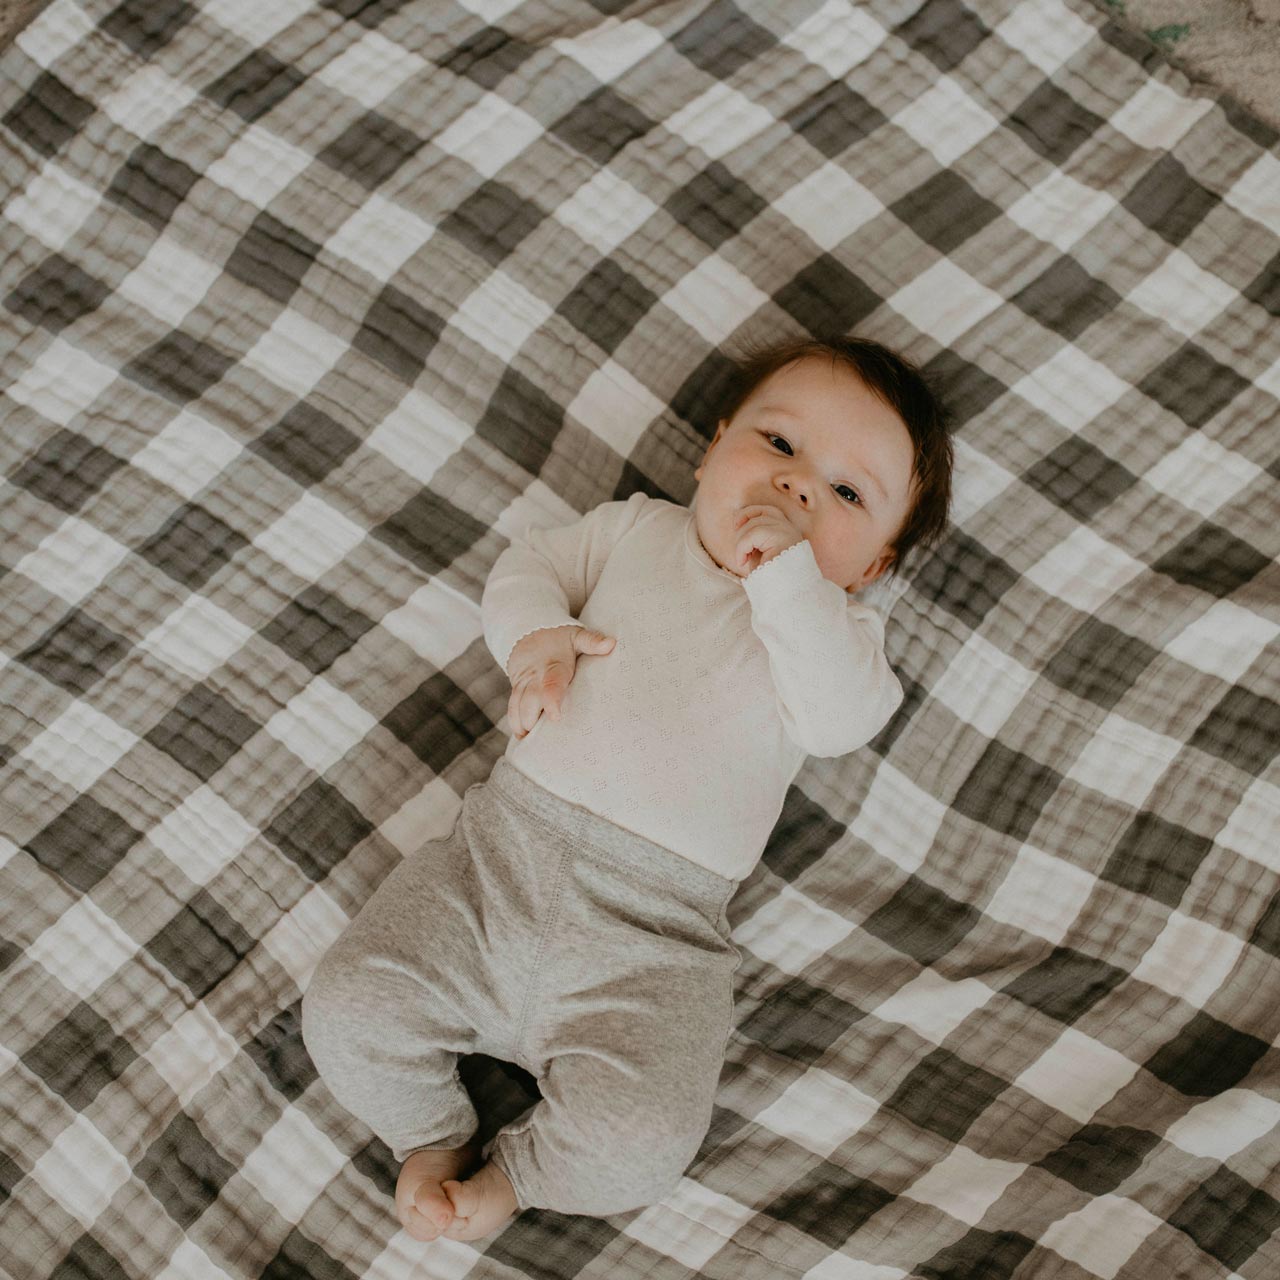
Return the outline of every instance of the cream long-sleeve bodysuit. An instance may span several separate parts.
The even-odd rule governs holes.
[[[511,739],[505,756],[519,771],[552,793],[737,882],[754,869],[780,813],[785,794],[807,755],[838,756],[864,745],[884,726],[904,696],[883,652],[884,628],[878,615],[821,575],[808,543],[803,540],[741,579],[716,565],[697,536],[693,509],[637,493],[625,501],[605,502],[568,527],[530,530],[498,556],[482,595],[485,642],[504,670],[515,642],[532,631],[576,622],[617,639],[609,655],[580,655],[557,722],[543,714],[523,740]]]

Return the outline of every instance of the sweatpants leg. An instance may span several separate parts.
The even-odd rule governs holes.
[[[657,1202],[677,1184],[706,1134],[732,1019],[732,976],[740,957],[728,939],[725,908],[736,885],[632,833],[552,796],[501,760],[490,780],[498,799],[544,830],[543,844],[557,852],[544,875],[554,868],[515,1042],[516,1051],[538,1078],[543,1098],[528,1115],[497,1134],[489,1156],[511,1181],[519,1206],[602,1216]]]
[[[458,901],[458,886],[464,879],[468,854],[459,823],[451,835],[408,856],[391,872],[318,965],[302,1001],[303,1038],[317,1070],[337,1100],[378,1135],[401,1162],[417,1148],[460,1148],[474,1133],[478,1124],[474,1108],[456,1072],[457,1055],[474,1051],[477,1034],[449,962],[470,934],[466,910]]]

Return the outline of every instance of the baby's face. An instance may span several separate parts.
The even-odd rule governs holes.
[[[914,449],[905,423],[844,364],[808,357],[773,374],[746,400],[731,420],[722,420],[694,477],[699,483],[695,504],[696,529],[706,550],[720,566],[743,577],[733,562],[736,542],[735,518],[744,507],[761,504],[775,507],[810,546],[822,575],[851,593],[870,583],[893,562],[892,544],[909,513],[914,483]]]

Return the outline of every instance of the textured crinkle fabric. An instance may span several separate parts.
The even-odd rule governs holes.
[[[1190,83],[1084,0],[529,2],[57,3],[0,55],[0,1057],[0,1251],[14,1276],[717,1277],[1270,1280],[1280,1266],[1280,1012],[1280,771],[1280,151],[1276,131]],[[478,603],[488,571],[513,534],[640,491],[687,503],[735,342],[750,337],[853,330],[906,350],[937,382],[956,414],[957,498],[947,538],[875,595],[904,706],[865,750],[803,766],[762,863],[731,904],[738,1007],[710,1132],[679,1188],[657,1207],[603,1221],[531,1212],[479,1245],[415,1245],[393,1218],[394,1159],[325,1091],[300,1040],[299,1002],[319,958],[403,855],[450,829],[464,791],[504,753],[507,683],[482,638]],[[467,1066],[483,1112],[520,1111],[530,1080],[481,1061]]]

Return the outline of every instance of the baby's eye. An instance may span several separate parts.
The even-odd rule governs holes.
[[[771,443],[780,441],[785,450],[788,455],[792,454],[791,447],[784,437],[773,435],[769,435],[768,438]]]
[[[835,490],[840,496],[853,503],[857,504],[861,504],[862,500],[859,494],[848,486],[843,484],[834,486]]]

